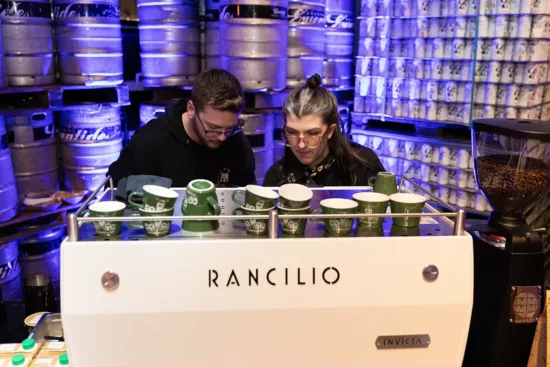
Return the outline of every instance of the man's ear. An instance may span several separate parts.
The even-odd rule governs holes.
[[[195,106],[191,100],[188,100],[187,105],[187,114],[189,118],[193,119],[196,112]]]

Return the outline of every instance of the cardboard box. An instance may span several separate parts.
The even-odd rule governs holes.
[[[54,367],[58,364],[59,356],[48,356],[44,357],[38,356],[31,362],[30,367]]]
[[[36,343],[32,349],[26,350],[23,347],[21,343],[14,343],[10,344],[0,344],[0,355],[24,354],[28,356],[32,359],[39,351],[41,347],[41,343]]]
[[[53,341],[51,342],[46,342],[42,347],[41,352],[52,352],[61,354],[62,353],[66,353],[67,350],[65,342],[61,342]]]
[[[8,367],[9,364],[11,359],[11,356],[5,355],[0,355],[0,367]]]

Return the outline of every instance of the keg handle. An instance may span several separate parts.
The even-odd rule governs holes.
[[[34,113],[31,115],[31,119],[34,121],[42,121],[46,119],[46,113],[44,112],[36,112],[38,113]]]

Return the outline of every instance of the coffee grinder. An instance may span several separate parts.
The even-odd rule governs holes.
[[[503,119],[480,119],[472,122],[472,148],[475,165],[475,175],[480,190],[492,208],[488,223],[470,226],[469,231],[474,239],[474,299],[471,323],[463,366],[470,367],[523,367],[527,365],[538,319],[544,304],[544,258],[541,238],[527,223],[524,214],[525,209],[536,203],[543,193],[550,189],[550,124],[546,122]]]

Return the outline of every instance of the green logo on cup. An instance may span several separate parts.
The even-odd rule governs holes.
[[[283,233],[288,234],[297,235],[304,234],[307,222],[307,219],[282,219],[280,220]],[[280,205],[279,204],[278,209],[280,215],[305,214],[310,214],[310,206],[304,208],[298,209],[291,209],[285,208]]]
[[[321,210],[317,209],[312,212],[317,213],[321,212],[324,214],[352,214],[357,213],[358,203],[352,200],[346,199],[332,198],[323,200],[320,202]],[[353,226],[354,218],[326,218],[322,221],[316,220],[312,220],[313,223],[325,225],[325,229],[328,233],[336,235],[349,234]]]
[[[163,221],[153,219],[149,220],[143,220],[143,227],[145,231],[147,236],[152,237],[162,237],[166,236],[170,233],[171,221]],[[140,217],[149,217],[153,218],[157,216],[172,216],[174,212],[174,208],[163,211],[155,212],[140,209]]]
[[[420,195],[407,193],[399,193],[397,194],[390,195],[390,205],[392,213],[422,213],[426,202],[426,198]],[[404,227],[417,227],[420,222],[420,217],[393,217],[393,225]]]
[[[363,214],[381,214],[386,213],[390,197],[384,194],[371,192],[365,192],[361,193],[357,193],[353,195],[353,199],[358,203],[358,213]],[[361,227],[375,228],[381,226],[384,218],[381,217],[377,218],[358,218],[358,225]]]
[[[246,219],[241,221],[245,224],[247,233],[252,235],[263,236],[267,235],[268,223],[268,219]],[[273,208],[271,208],[260,210],[256,210],[242,207],[234,210],[232,215],[237,215],[238,212],[242,213],[242,215],[268,215]]]
[[[125,204],[117,201],[104,201],[95,203],[89,206],[88,210],[82,211],[85,216],[87,212],[92,217],[96,218],[107,217],[122,217],[126,206]],[[105,237],[120,235],[122,223],[120,222],[109,222],[100,220],[92,222],[97,234],[101,236],[107,236]]]

